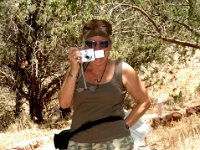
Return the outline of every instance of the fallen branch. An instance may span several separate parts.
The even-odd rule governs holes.
[[[48,137],[39,137],[41,138],[36,138],[24,141],[21,142],[15,145],[10,148],[5,149],[7,150],[33,150],[38,148],[47,143],[53,143],[52,140],[52,138]]]
[[[170,125],[173,121],[177,122],[181,120],[184,117],[188,117],[194,114],[199,114],[200,112],[200,105],[196,105],[198,106],[190,107],[186,108],[179,111],[171,112],[173,113],[166,114],[160,117],[156,117],[149,119],[151,127],[154,129],[158,127],[159,126],[165,126]]]

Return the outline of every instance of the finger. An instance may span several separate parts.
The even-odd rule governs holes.
[[[69,54],[73,53],[74,51],[78,51],[80,50],[76,47],[70,47],[69,50]]]
[[[79,63],[79,64],[82,63],[82,56],[80,52],[80,51],[73,50],[71,53],[71,54],[68,55],[68,58],[69,62],[74,64]]]
[[[70,47],[68,50],[68,59],[71,59],[69,58],[75,57],[76,53],[75,53],[77,50],[78,49],[74,47]]]
[[[74,58],[75,61],[79,63],[82,63],[82,57],[80,55],[76,55]]]

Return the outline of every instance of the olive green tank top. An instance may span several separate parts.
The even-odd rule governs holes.
[[[88,90],[83,90],[84,84],[81,77],[76,85],[73,101],[73,115],[72,119],[71,130],[73,131],[80,127],[83,124],[90,121],[93,121],[110,116],[120,116],[124,118],[123,104],[126,92],[122,82],[122,61],[116,61],[115,66],[115,70],[112,79],[108,82],[104,84],[100,84],[95,90],[90,90],[90,88],[96,86],[87,82]],[[130,135],[129,129],[127,129],[126,125],[124,120],[118,120],[116,121],[103,123],[95,126],[86,130],[80,132],[75,135],[70,139],[77,142],[86,143],[93,143],[102,142]]]

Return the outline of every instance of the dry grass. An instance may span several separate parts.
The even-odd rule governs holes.
[[[0,150],[3,150],[14,146],[23,141],[31,140],[31,139],[43,137],[48,136],[46,137],[52,138],[54,134],[60,132],[61,129],[65,129],[69,127],[70,122],[65,120],[59,120],[55,121],[51,120],[47,121],[42,124],[38,125],[32,122],[32,121],[28,119],[27,120],[28,116],[25,116],[18,119],[14,122],[16,123],[11,123],[5,132],[1,132],[0,135]],[[53,140],[52,143],[50,144],[53,144]]]
[[[156,85],[150,88],[150,93],[152,98],[154,99],[152,108],[147,113],[153,114],[157,113],[156,101],[160,95],[163,100],[163,113],[167,113],[171,111],[178,110],[187,107],[198,105],[200,105],[200,92],[199,88],[200,84],[200,50],[197,54],[190,62],[181,65],[177,64],[173,66],[175,68],[171,74],[166,74],[170,67],[166,65],[161,68],[160,71],[161,74],[159,74],[155,77],[165,77],[164,84],[163,86]],[[200,114],[194,115],[187,118],[182,118],[180,122],[174,122],[171,126],[167,126],[163,127],[161,126],[157,129],[151,131],[151,132],[147,137],[147,143],[152,149],[159,150],[198,150],[200,143]],[[173,94],[177,96],[176,99],[173,96]],[[177,89],[174,92],[173,89]],[[182,95],[178,94],[181,92]]]
[[[155,150],[198,150],[198,147],[200,143],[200,116],[196,115],[194,115],[187,118],[183,118],[180,122],[176,122],[174,123],[170,126],[163,127],[161,126],[157,129],[151,131],[148,135],[146,141],[148,146]],[[17,121],[16,123],[11,125],[8,130],[4,133],[0,133],[0,149],[2,150],[7,148],[11,146],[11,145],[15,145],[19,142],[30,139],[40,137],[47,136],[52,137],[54,133],[58,133],[60,131],[56,129],[49,129],[51,128],[44,129],[45,124],[39,126],[34,124],[30,122],[29,123],[30,128],[25,128],[26,125],[22,125],[21,122]],[[68,125],[66,122],[60,121],[64,128]],[[66,123],[65,127],[64,122]]]
[[[48,136],[52,134],[52,131],[48,130],[42,130],[34,127],[30,129],[26,129],[17,131],[12,131],[14,132],[9,131],[5,133],[1,133],[0,136],[0,149],[3,150],[4,150],[17,144],[22,141],[24,141],[30,139],[39,137]]]
[[[58,105],[57,101],[52,104],[48,109],[49,113],[46,117],[46,122],[41,125],[37,125],[30,121],[29,118],[26,102],[24,105],[24,111],[22,117],[16,120],[13,113],[15,101],[14,100],[14,95],[10,93],[8,89],[0,87],[0,110],[1,108],[0,117],[0,150],[3,150],[21,141],[33,138],[47,136],[53,136],[54,133],[58,133],[60,129],[66,128],[70,124],[65,120],[59,120],[58,117],[59,116],[58,109]],[[167,66],[160,67],[159,74],[154,77],[157,78],[161,78],[165,75],[165,79],[162,86],[158,85],[153,86],[148,89],[151,97],[153,105],[152,106],[147,113],[149,114],[153,114],[157,113],[156,105],[156,99],[161,95],[164,101],[164,113],[189,106],[196,105],[200,105],[200,91],[196,91],[195,89],[200,89],[200,62],[190,62],[181,66],[178,64],[172,67],[177,68],[172,75],[167,73],[171,66]],[[153,130],[149,134],[147,138],[147,144],[153,149],[158,150],[162,150],[166,149],[171,150],[198,150],[200,143],[200,116],[195,115],[187,118],[183,118],[180,122],[173,123],[172,126],[163,127]],[[176,88],[178,93],[182,90],[182,95],[176,100],[169,95],[172,94],[174,88]],[[196,58],[199,59],[200,55]]]
[[[151,146],[152,149],[161,150],[197,150],[199,149],[200,141],[200,116],[196,115],[194,115],[192,116],[187,118],[183,118],[180,122],[177,122],[173,123],[171,127],[160,127],[157,129],[152,131],[147,137],[147,142],[149,146]]]

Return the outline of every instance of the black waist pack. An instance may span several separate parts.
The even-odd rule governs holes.
[[[74,131],[70,131],[68,128],[68,130],[64,130],[57,134],[54,134],[54,139],[53,137],[54,143],[54,147],[57,149],[66,149],[68,148],[68,144],[71,137],[77,133],[84,130],[88,129],[96,125],[107,122],[111,122],[119,120],[123,120],[124,119],[120,116],[111,116],[109,117],[108,117],[94,121],[90,122],[88,122],[84,124],[80,127]]]
[[[68,130],[64,130],[57,134],[54,134],[54,139],[53,137],[54,142],[54,146],[57,150],[58,148],[61,149],[67,149],[69,141],[73,134],[71,133],[69,129]]]

